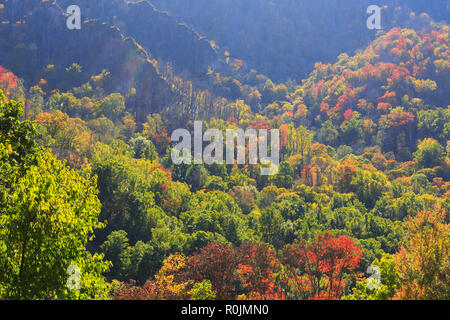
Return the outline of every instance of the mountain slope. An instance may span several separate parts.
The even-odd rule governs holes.
[[[171,87],[162,77],[159,73],[154,62],[150,60],[148,53],[139,46],[133,38],[124,36],[118,28],[97,20],[90,20],[83,23],[81,30],[68,30],[66,26],[66,17],[60,7],[56,3],[42,2],[36,5],[29,11],[28,3],[14,0],[8,2],[2,12],[2,23],[0,27],[0,32],[3,36],[0,45],[0,60],[4,66],[12,70],[28,84],[34,84],[44,77],[44,69],[50,65],[55,65],[59,68],[67,68],[76,63],[82,66],[84,75],[76,85],[80,85],[91,76],[99,74],[106,69],[111,75],[104,87],[107,92],[119,92],[125,95],[135,87],[137,93],[134,105],[130,106],[132,111],[136,112],[138,118],[143,120],[148,113],[163,107],[169,103],[171,96]]]

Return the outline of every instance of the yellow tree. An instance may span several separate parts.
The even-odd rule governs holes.
[[[440,208],[436,208],[432,211],[423,211],[418,213],[416,217],[411,218],[407,223],[407,238],[405,244],[395,256],[397,266],[402,283],[401,287],[398,291],[394,299],[443,299],[448,300],[450,297],[450,280],[447,278],[450,271],[450,254],[449,250],[450,240],[450,231],[449,224],[445,222],[446,211]]]
[[[309,131],[306,127],[300,126],[297,128],[295,128],[291,125],[288,130],[286,147],[289,155],[301,154],[301,159],[302,165],[306,165],[306,157],[308,156],[311,144],[313,142],[314,134],[313,132]]]
[[[170,255],[163,263],[163,266],[155,276],[155,283],[158,299],[176,300],[181,299],[187,299],[189,296],[189,291],[192,287],[193,281],[183,282],[177,279],[181,272],[186,266],[186,259],[184,255],[180,254]]]

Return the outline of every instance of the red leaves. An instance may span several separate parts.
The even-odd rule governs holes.
[[[134,300],[151,299],[177,299],[183,297],[192,284],[206,280],[210,281],[218,299],[280,300],[286,298],[285,289],[295,290],[304,297],[311,299],[337,299],[341,297],[348,278],[356,276],[355,270],[358,266],[361,256],[361,249],[355,246],[353,240],[346,236],[332,237],[326,233],[310,243],[304,242],[286,247],[282,255],[284,267],[281,263],[276,252],[270,245],[261,242],[255,243],[247,242],[237,249],[225,244],[211,243],[193,255],[184,262],[183,256],[177,255],[172,256],[165,260],[163,268],[155,275],[155,280],[150,280],[142,287],[135,286],[135,281],[128,284],[121,284],[115,291],[113,296],[117,299],[130,299]]]
[[[320,112],[327,113],[328,113],[328,112],[330,108],[329,104],[325,102],[322,102],[320,105]]]
[[[337,102],[334,108],[334,112],[339,113],[343,110],[344,107],[352,106],[355,102],[356,98],[356,95],[354,90],[350,88],[347,88],[344,94],[339,97]]]
[[[281,142],[280,140],[281,147],[285,147],[287,143],[287,138],[289,131],[289,126],[285,124],[281,126],[280,125]]]
[[[267,120],[263,119],[261,120],[257,120],[259,121],[254,120],[249,127],[253,129],[264,129],[269,130],[271,128],[270,124]]]
[[[317,168],[310,165],[306,165],[301,171],[301,176],[303,180],[307,181],[307,182],[309,186],[313,186],[314,184],[315,179],[317,176]]]
[[[387,91],[382,97],[378,98],[378,101],[381,102],[386,102],[391,104],[395,104],[397,100],[396,97],[396,92],[394,91]]]
[[[233,283],[235,279],[234,271],[237,266],[237,257],[232,247],[224,244],[219,244],[211,243],[203,248],[187,260],[185,277],[192,280],[200,282],[205,279],[210,280],[214,291],[217,293],[217,299],[229,299],[233,297],[235,288]]]
[[[387,113],[392,107],[393,106],[389,103],[384,102],[380,102],[379,104],[378,102],[377,110],[383,113]]]
[[[407,125],[405,124],[413,123],[415,119],[415,117],[413,113],[409,112],[403,112],[405,111],[401,112],[392,112],[388,115],[389,125],[393,127]]]
[[[300,244],[289,246],[284,253],[284,262],[291,267],[291,278],[297,286],[297,290],[306,291],[311,299],[339,299],[342,295],[346,282],[345,275],[356,276],[355,271],[362,256],[361,252],[361,248],[355,246],[353,240],[346,236],[341,236],[334,238],[327,234],[319,236],[316,240],[308,244],[304,242]]]
[[[347,109],[344,113],[344,122],[346,122],[353,118],[354,117],[354,113],[352,109]]]
[[[341,165],[337,168],[338,178],[338,186],[340,191],[343,192],[351,192],[351,187],[352,189],[351,183],[354,176],[355,176],[356,170],[355,168],[348,165]]]
[[[132,280],[131,279],[130,284],[121,283],[117,289],[113,292],[114,299],[119,300],[151,300],[156,299],[157,296],[155,283],[151,281],[147,281],[144,286],[141,287],[136,285],[136,281]]]
[[[236,286],[240,281],[242,286],[245,290],[245,295],[238,298],[244,299],[283,299],[284,297],[277,283],[277,276],[281,266],[277,258],[276,253],[270,246],[264,243],[246,243],[238,248],[233,248],[227,245],[211,243],[189,258],[186,264],[186,270],[183,276],[186,280],[193,280],[198,283],[206,279],[210,281],[218,299],[232,299],[236,298]]]
[[[0,89],[8,96],[11,90],[16,88],[18,84],[18,78],[13,73],[9,72],[4,68],[0,65]]]
[[[237,250],[240,257],[239,265],[236,271],[240,278],[244,287],[248,293],[246,296],[247,299],[256,300],[282,300],[286,298],[277,284],[277,277],[280,271],[281,266],[277,258],[276,253],[270,246],[264,243],[250,244],[252,243],[246,243]]]
[[[391,79],[394,83],[397,83],[405,80],[409,78],[410,77],[410,73],[408,69],[404,67],[399,67],[397,66],[395,70],[392,72]]]
[[[154,140],[155,138],[155,144],[159,152],[160,153],[164,153],[168,147],[171,141],[171,139],[165,129],[163,129],[162,132],[158,133],[155,133]]]

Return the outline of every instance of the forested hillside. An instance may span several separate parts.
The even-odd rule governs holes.
[[[321,0],[287,0],[283,1],[253,0],[244,1],[236,0],[200,0],[196,1],[182,0],[155,0],[151,2],[159,8],[168,11],[223,47],[229,50],[240,59],[244,60],[253,68],[259,70],[274,80],[285,81],[290,78],[300,80],[306,76],[317,61],[331,62],[340,54],[344,52],[349,54],[365,45],[376,37],[376,31],[365,28],[367,8],[371,5],[378,5],[383,8],[382,30],[387,31],[394,26],[425,28],[428,15],[437,22],[449,20],[450,6],[447,0],[383,0],[371,1],[367,0],[355,1],[339,0],[335,1]]]
[[[139,1],[109,0],[0,0],[0,287],[0,299],[128,299],[173,300],[337,299],[352,300],[421,299],[449,299],[450,123],[450,62],[448,1],[381,0],[383,29],[378,31],[366,28],[368,1],[162,0]],[[183,128],[192,133],[199,120],[205,129],[217,129],[225,136],[226,129],[280,130],[280,162],[274,175],[261,175],[263,164],[218,162],[208,163],[176,164],[171,156],[177,142],[170,139],[174,130]],[[82,8],[81,30],[68,30],[66,8],[74,4]],[[379,282],[371,283],[368,268],[378,270]],[[68,274],[78,285],[68,285]]]

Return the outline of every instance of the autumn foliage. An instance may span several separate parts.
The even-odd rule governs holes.
[[[342,296],[344,287],[353,279],[357,276],[356,272],[361,258],[361,249],[356,246],[351,238],[343,236],[334,238],[327,234],[320,236],[314,241],[309,244],[305,242],[287,247],[284,251],[284,262],[289,266],[292,279],[297,291],[300,291],[304,297],[311,299],[338,299]]]

